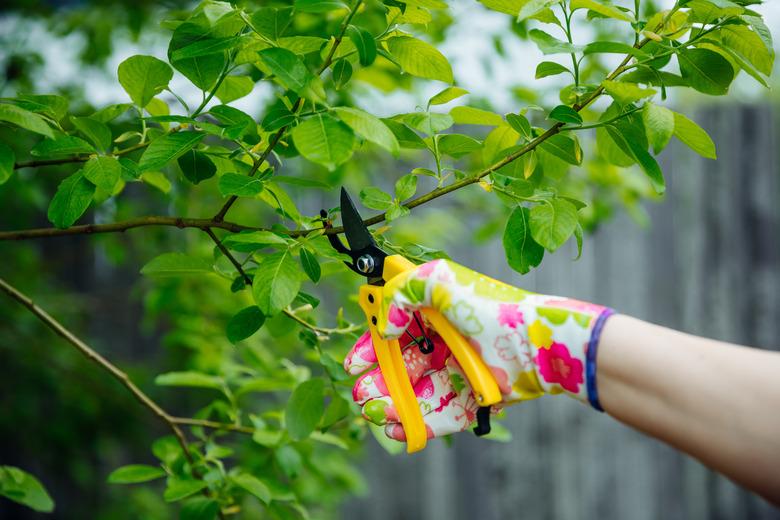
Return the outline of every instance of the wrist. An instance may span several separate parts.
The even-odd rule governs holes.
[[[612,309],[598,305],[571,299],[535,294],[525,314],[529,317],[526,323],[526,340],[523,345],[527,348],[526,356],[532,363],[539,389],[542,393],[557,394],[566,394],[597,409],[602,410],[598,397],[598,388],[596,382],[596,366],[598,343],[605,323],[613,313]]]

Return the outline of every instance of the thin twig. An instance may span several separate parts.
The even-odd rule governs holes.
[[[247,285],[252,285],[252,279],[247,275],[242,266],[222,243],[220,239],[215,235],[211,228],[206,227],[204,230],[212,240],[221,252],[233,265],[239,274],[244,280]]]
[[[127,374],[90,347],[61,324],[44,310],[34,303],[31,299],[9,284],[4,279],[0,278],[0,289],[26,308],[57,334],[66,340],[82,354],[110,374],[129,390],[140,403],[150,410],[170,428],[176,437],[188,462],[193,466],[194,460],[185,436],[171,415],[164,410],[136,385]]]
[[[256,430],[251,427],[219,422],[208,420],[179,417],[172,417],[173,422],[177,424],[193,426],[199,426],[219,430],[223,430],[249,434],[253,434]]]
[[[86,162],[94,155],[92,154],[52,159],[46,159],[15,163],[14,169],[47,166],[81,162]],[[143,142],[115,152],[112,155],[116,157],[120,157],[130,153],[144,148],[148,146],[150,142]]]
[[[361,4],[363,0],[357,0],[354,6],[344,20],[327,56],[318,70],[318,75],[322,74],[332,62],[333,57],[345,34],[350,22]],[[248,177],[253,177],[274,149],[290,125],[285,125],[278,130],[272,137],[262,154],[255,160],[252,167],[248,173]],[[221,222],[229,210],[238,199],[237,195],[232,195],[225,203],[213,218],[214,222]],[[293,105],[291,112],[294,113],[299,110],[304,99],[299,97]]]
[[[138,227],[161,226],[167,226],[181,228],[196,228],[204,230],[210,228],[219,228],[234,232],[249,230],[263,230],[264,228],[251,227],[230,222],[218,222],[208,219],[157,216],[147,216],[106,224],[90,224],[74,226],[65,229],[55,228],[41,228],[13,231],[0,231],[0,241],[55,237],[59,236],[121,232]]]
[[[359,329],[361,327],[353,326],[342,328],[325,328],[314,325],[300,318],[294,310],[284,309],[283,313],[301,325],[315,333],[319,337],[327,337],[333,334],[347,334]],[[246,285],[251,286],[253,282],[252,278],[246,274],[241,264],[224,245],[208,226],[204,230],[212,240],[223,255],[228,259],[245,281]]]

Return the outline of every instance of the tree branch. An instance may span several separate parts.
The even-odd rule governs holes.
[[[139,388],[135,384],[128,375],[86,344],[45,311],[34,303],[31,299],[0,278],[0,289],[29,310],[47,326],[77,349],[80,353],[110,374],[131,392],[134,397],[160,419],[172,430],[178,441],[188,462],[194,466],[194,460],[189,446],[184,434],[172,417]]]
[[[16,169],[56,165],[81,162],[87,162],[92,156],[92,154],[60,158],[37,160],[15,163],[13,168]],[[119,157],[144,148],[151,144],[148,142],[143,142],[113,153],[113,156]]]
[[[327,56],[318,70],[318,75],[321,75],[328,67],[331,63],[334,55],[342,40],[349,24],[362,2],[362,0],[357,0],[354,6],[344,20]],[[285,125],[278,130],[269,141],[268,145],[260,156],[254,162],[252,167],[248,173],[248,177],[253,177],[281,139],[290,125]],[[222,222],[227,213],[239,197],[233,194],[226,202],[213,218],[212,220],[216,222]],[[296,113],[302,104],[304,98],[298,98],[292,108],[291,112]]]
[[[234,232],[249,230],[261,230],[265,228],[252,227],[230,222],[216,222],[209,219],[157,216],[147,216],[106,224],[90,224],[74,226],[65,229],[55,228],[41,228],[13,231],[0,231],[0,241],[55,237],[60,236],[120,232],[139,227],[166,226],[181,228],[196,228],[204,230],[210,228],[219,228]]]

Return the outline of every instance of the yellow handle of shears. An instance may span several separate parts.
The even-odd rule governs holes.
[[[381,337],[376,327],[381,303],[385,287],[365,285],[360,288],[359,303],[366,315],[378,361],[387,387],[405,432],[407,440],[407,452],[411,453],[424,449],[427,441],[427,433],[419,406],[406,370],[398,340],[387,340]],[[422,308],[421,312],[447,344],[466,375],[479,405],[488,406],[500,402],[502,397],[495,379],[482,359],[460,333],[438,310],[431,308]],[[391,255],[384,259],[383,279],[387,281],[417,266],[400,255]]]

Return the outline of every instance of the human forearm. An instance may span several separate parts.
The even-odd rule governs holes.
[[[597,377],[600,400],[606,412],[626,424],[647,433],[684,451],[775,503],[780,505],[780,375],[780,354],[695,337],[618,314],[609,319],[602,334],[598,352]]]

